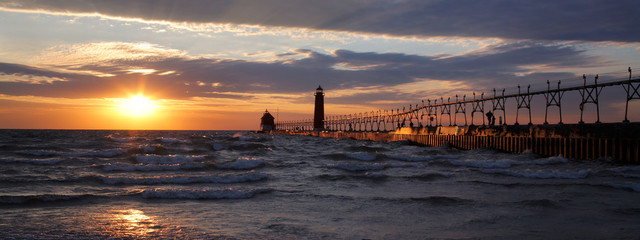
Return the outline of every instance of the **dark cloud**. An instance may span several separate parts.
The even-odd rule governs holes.
[[[533,83],[575,77],[571,72],[537,72],[533,66],[549,64],[559,68],[594,65],[599,58],[586,57],[584,52],[565,45],[545,45],[525,42],[492,46],[483,51],[447,58],[391,53],[356,52],[340,49],[331,54],[324,54],[307,50],[296,50],[308,57],[296,60],[285,60],[270,62],[254,62],[245,60],[197,59],[181,57],[134,60],[110,60],[108,67],[96,62],[80,66],[74,66],[72,70],[92,71],[116,75],[108,77],[97,77],[92,75],[57,71],[17,64],[0,63],[0,74],[3,74],[4,82],[0,82],[0,94],[25,95],[72,98],[97,97],[121,97],[124,91],[134,91],[143,87],[146,92],[168,98],[214,97],[223,98],[238,98],[238,93],[298,93],[313,90],[318,84],[333,90],[375,86],[385,88],[414,82],[423,79],[458,82],[474,89],[488,89],[514,86],[518,83]],[[37,84],[22,82],[11,82],[11,78],[26,75],[61,78],[65,81]],[[349,97],[362,102],[366,98],[378,100],[408,99],[406,95],[385,93],[374,96],[365,95]],[[151,74],[129,73],[130,68],[154,69],[159,71]],[[163,74],[171,70],[172,74]]]
[[[21,1],[0,1],[0,6],[11,9],[52,11],[50,12],[95,13],[119,17],[178,22],[248,24],[255,25],[292,27],[380,34],[399,36],[440,36],[495,37],[513,39],[544,40],[570,40],[636,42],[640,41],[640,32],[636,30],[640,22],[640,1],[630,0],[562,0],[515,1],[509,0],[489,0],[485,1],[467,0],[399,0],[395,1],[381,0],[328,0],[318,1],[272,0],[257,1],[251,0],[203,0],[181,1],[157,0],[115,0],[109,1],[93,0],[54,0],[46,1],[25,0]]]

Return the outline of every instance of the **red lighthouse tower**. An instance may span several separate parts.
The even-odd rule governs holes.
[[[316,90],[315,95],[315,101],[314,118],[314,122],[313,126],[314,130],[320,130],[324,129],[324,95],[323,90],[320,85]]]

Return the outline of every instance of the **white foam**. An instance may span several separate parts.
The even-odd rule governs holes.
[[[145,198],[152,198],[175,199],[244,199],[253,197],[255,194],[259,193],[268,192],[268,189],[250,189],[246,190],[229,188],[223,189],[214,189],[207,188],[203,189],[158,189],[144,190],[141,195]]]
[[[127,153],[127,150],[121,149],[110,149],[108,150],[94,151],[82,153],[72,153],[66,154],[64,155],[75,157],[102,157],[106,158],[113,157]]]
[[[396,155],[386,154],[384,155],[390,158],[403,161],[416,162],[427,161],[432,160],[436,157],[434,156],[428,156],[408,155]]]
[[[329,164],[328,167],[340,169],[350,171],[362,171],[377,170],[381,170],[387,167],[383,164]]]
[[[106,171],[154,171],[177,170],[182,170],[204,168],[206,165],[202,163],[191,163],[189,164],[138,164],[134,165],[118,164],[107,164],[102,168]]]
[[[0,159],[0,162],[11,163],[25,163],[41,165],[51,165],[56,164],[64,160],[60,159]]]
[[[102,181],[107,184],[173,184],[202,183],[236,183],[258,181],[267,177],[268,174],[252,172],[251,173],[240,175],[216,176],[186,176],[182,175],[166,176],[155,176],[133,177],[126,177],[110,176],[102,177]]]
[[[145,155],[139,155],[135,156],[136,161],[140,163],[144,163],[151,164],[149,163],[162,164],[169,164],[184,163],[204,160],[205,158],[204,156],[196,155],[186,156],[188,155],[162,155],[149,154]]]
[[[264,165],[264,160],[260,159],[244,157],[234,161],[220,164],[216,164],[217,169],[218,168],[225,169],[251,169]]]
[[[376,159],[376,155],[372,155],[367,153],[341,153],[344,155],[349,158],[364,161],[372,161]]]
[[[585,178],[592,172],[589,170],[582,170],[573,172],[553,170],[549,171],[538,170],[534,171],[511,171],[500,169],[484,169],[480,172],[491,174],[499,174],[517,177],[533,178],[540,179],[547,179],[551,178],[564,179],[578,179]]]

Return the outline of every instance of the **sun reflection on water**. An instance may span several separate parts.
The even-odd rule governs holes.
[[[156,235],[158,231],[162,229],[154,218],[145,214],[143,211],[135,209],[126,209],[124,210],[111,210],[107,212],[105,222],[104,221],[105,232],[114,237],[136,238],[141,237],[146,237]]]

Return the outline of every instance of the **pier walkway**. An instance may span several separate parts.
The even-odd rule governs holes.
[[[632,78],[632,68],[628,68],[628,78],[610,78],[606,81],[598,82],[598,75],[593,76],[593,82],[588,83],[586,74],[582,78],[582,84],[568,87],[561,87],[561,80],[552,85],[548,80],[544,90],[531,91],[530,84],[525,90],[519,86],[517,93],[505,94],[505,88],[500,91],[493,90],[493,96],[485,97],[484,93],[479,94],[473,93],[473,98],[468,100],[464,94],[461,100],[457,94],[453,103],[449,97],[445,103],[444,98],[424,101],[420,104],[412,105],[394,110],[382,110],[345,115],[329,116],[324,120],[324,129],[314,131],[312,119],[276,122],[277,133],[314,135],[324,137],[350,138],[383,141],[409,140],[423,145],[434,146],[448,145],[463,149],[487,148],[510,152],[521,152],[528,151],[545,156],[562,156],[574,159],[587,159],[610,158],[619,162],[639,164],[640,123],[632,123],[628,118],[629,102],[635,99],[640,99],[640,77]],[[605,88],[623,88],[626,95],[621,94],[618,101],[625,101],[624,119],[617,123],[601,123],[600,118],[601,94]],[[577,105],[580,112],[580,121],[575,124],[564,124],[562,116],[562,99],[566,92],[577,92],[581,95]],[[536,125],[532,124],[532,100],[535,95],[543,95],[545,100],[544,123]],[[595,108],[595,123],[586,123],[583,120],[586,107]],[[515,106],[515,119],[511,125],[507,120],[507,110],[506,106]],[[548,124],[549,111],[557,108],[558,124]],[[496,126],[484,117],[488,112],[502,119]],[[522,126],[519,121],[521,115],[528,115],[528,123]],[[475,125],[476,114],[480,114],[482,125]],[[464,125],[457,126],[459,116],[464,117]],[[471,120],[469,125],[467,113],[470,113]],[[443,126],[445,119],[448,124]],[[544,105],[536,102],[538,106]]]

